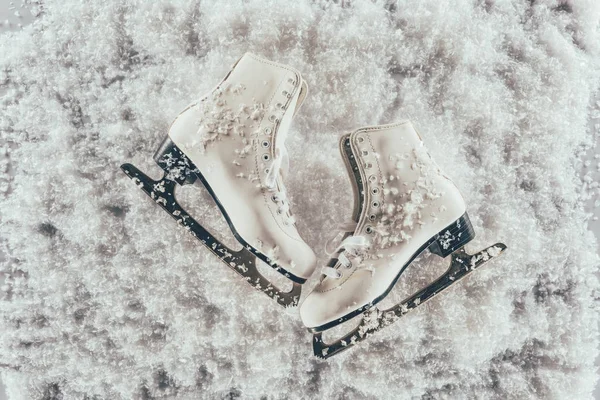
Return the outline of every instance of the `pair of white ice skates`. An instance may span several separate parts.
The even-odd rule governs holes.
[[[256,288],[264,292],[284,306],[295,306],[299,303],[301,286],[314,272],[317,260],[314,253],[298,234],[283,182],[287,167],[287,155],[284,143],[292,119],[305,99],[307,87],[299,72],[287,66],[246,54],[237,63],[221,83],[207,95],[184,110],[174,122],[154,158],[165,173],[161,180],[154,181],[129,163],[121,167],[130,178],[219,258]],[[499,243],[473,255],[466,254],[463,248],[475,235],[467,214],[464,201],[456,187],[430,158],[418,134],[409,121],[359,129],[340,138],[340,149],[354,189],[355,205],[351,220],[343,224],[337,238],[340,242],[330,253],[333,257],[325,267],[319,284],[304,300],[300,310],[302,320],[314,335],[313,345],[315,356],[329,357],[364,339],[370,334],[388,325],[502,252],[506,247]],[[244,247],[236,252],[220,242],[186,212],[175,200],[175,186],[197,182],[201,182],[215,201],[236,238]],[[438,280],[391,308],[382,311],[375,307],[391,290],[407,266],[426,249],[442,257],[452,255],[451,267]],[[287,292],[280,290],[256,270],[256,257],[293,281],[293,288]],[[333,343],[323,343],[322,332],[361,314],[363,318],[357,328]]]

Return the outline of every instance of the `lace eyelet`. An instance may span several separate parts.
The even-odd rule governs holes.
[[[269,174],[270,170],[269,168],[266,168],[264,171],[265,174]]]
[[[364,138],[361,136],[360,135],[357,139],[359,143],[360,143],[364,142]]]
[[[379,193],[379,189],[377,188],[373,188],[372,190],[372,194],[375,195],[377,195]]]
[[[372,175],[369,177],[369,181],[374,182],[377,180],[376,176],[374,175]]]
[[[376,219],[376,215],[375,214],[372,214],[369,216],[369,220],[374,221]]]
[[[272,194],[271,199],[274,203],[277,203],[277,199],[274,194],[273,196]]]
[[[288,80],[288,84],[289,82],[290,84],[295,85],[296,83],[294,79],[293,78],[289,78]]]
[[[363,157],[364,156],[368,156],[369,152],[365,150],[363,151],[362,152]]]
[[[371,226],[367,226],[365,230],[366,233],[368,234],[372,234],[373,232],[373,228]]]
[[[372,168],[373,164],[372,166],[372,163],[366,163],[365,168],[368,169]]]
[[[282,215],[283,214],[281,210],[279,208],[277,211],[277,214]]]
[[[264,132],[266,133],[264,134],[270,135],[272,131],[271,128],[267,128],[269,127],[265,128]]]
[[[373,202],[372,204],[373,208],[375,208],[379,207],[379,202]]]
[[[337,279],[341,278],[343,274],[340,272],[338,271],[340,270],[335,270],[337,271],[337,275],[336,277]],[[349,268],[347,265],[346,268]]]
[[[263,141],[261,145],[262,145],[263,148],[269,148],[270,144],[269,141],[265,141],[267,140]]]
[[[262,158],[264,161],[268,161],[270,160],[270,156],[268,154],[264,154],[262,157]]]
[[[277,120],[276,116],[274,115],[270,115],[269,117],[269,121],[272,122],[276,122]]]
[[[285,107],[281,104],[283,103],[278,103],[277,102],[276,107],[279,108],[283,109]]]

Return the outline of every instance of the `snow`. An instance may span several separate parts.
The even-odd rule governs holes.
[[[116,1],[90,2],[63,0],[34,3],[38,20],[21,31],[0,35],[0,145],[3,149],[0,185],[0,241],[7,258],[0,266],[0,325],[0,364],[12,394],[21,387],[25,398],[93,398],[374,398],[590,398],[596,379],[594,363],[598,350],[598,256],[581,201],[599,192],[597,182],[579,180],[577,158],[591,147],[594,132],[587,129],[588,118],[600,115],[599,106],[591,101],[600,81],[600,5],[597,1],[519,0],[361,2],[298,1],[281,4],[270,0],[217,2]],[[151,158],[177,113],[216,85],[246,50],[299,69],[309,86],[309,95],[294,121],[287,142],[291,169],[285,182],[301,234],[317,252],[322,266],[328,258],[323,247],[337,223],[352,217],[352,190],[338,150],[338,137],[358,127],[411,118],[435,161],[456,182],[466,200],[477,237],[467,247],[474,252],[501,240],[509,249],[479,272],[355,347],[325,361],[312,358],[311,336],[302,326],[296,310],[285,310],[236,276],[138,189],[118,167],[128,161],[157,178],[160,171]],[[198,190],[193,216],[228,235],[215,207],[204,204],[207,197]],[[425,269],[413,276],[435,277]],[[449,261],[431,258],[436,265]]]

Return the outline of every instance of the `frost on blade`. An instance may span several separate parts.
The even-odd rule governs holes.
[[[455,242],[456,238],[454,235],[452,235],[450,231],[445,231],[438,239],[438,241],[441,245],[443,249],[447,249]]]
[[[499,255],[502,251],[502,249],[496,246],[494,246],[487,249],[487,253],[488,253],[490,257],[495,257]]]
[[[374,307],[364,313],[362,318],[363,318],[362,322],[358,330],[358,335],[362,337],[371,331],[379,329],[381,320],[380,319],[380,311],[376,308],[378,307]]]

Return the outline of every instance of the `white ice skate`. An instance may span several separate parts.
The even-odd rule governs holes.
[[[353,220],[343,224],[344,237],[337,248],[331,252],[335,256],[324,269],[320,283],[301,305],[300,311],[303,322],[313,334],[313,348],[316,356],[327,358],[363,340],[370,334],[390,324],[412,309],[423,303],[502,252],[507,246],[499,243],[473,255],[466,254],[463,247],[475,234],[466,212],[465,203],[457,188],[440,170],[430,157],[417,133],[410,122],[360,129],[341,138],[340,149],[351,178],[355,195],[355,206]],[[453,254],[449,270],[437,280],[392,308],[381,310],[374,306],[386,297],[408,265],[426,249],[442,257]],[[334,343],[323,343],[322,332],[363,313],[363,318],[358,327]]]
[[[166,172],[161,180],[155,182],[129,163],[121,167],[146,193],[231,268],[247,279],[249,283],[270,296],[284,306],[297,305],[300,293],[300,286],[314,271],[316,260],[313,252],[298,234],[290,208],[282,178],[287,168],[287,154],[284,143],[291,120],[306,96],[307,87],[297,70],[247,54],[240,59],[222,82],[210,93],[184,110],[173,123],[166,138],[154,156],[155,161]],[[220,242],[189,215],[177,202],[174,194],[175,186],[192,183],[200,181],[212,196],[225,218],[235,237],[244,247],[235,252]],[[284,293],[258,272],[255,263],[257,257],[293,281],[293,289]]]

